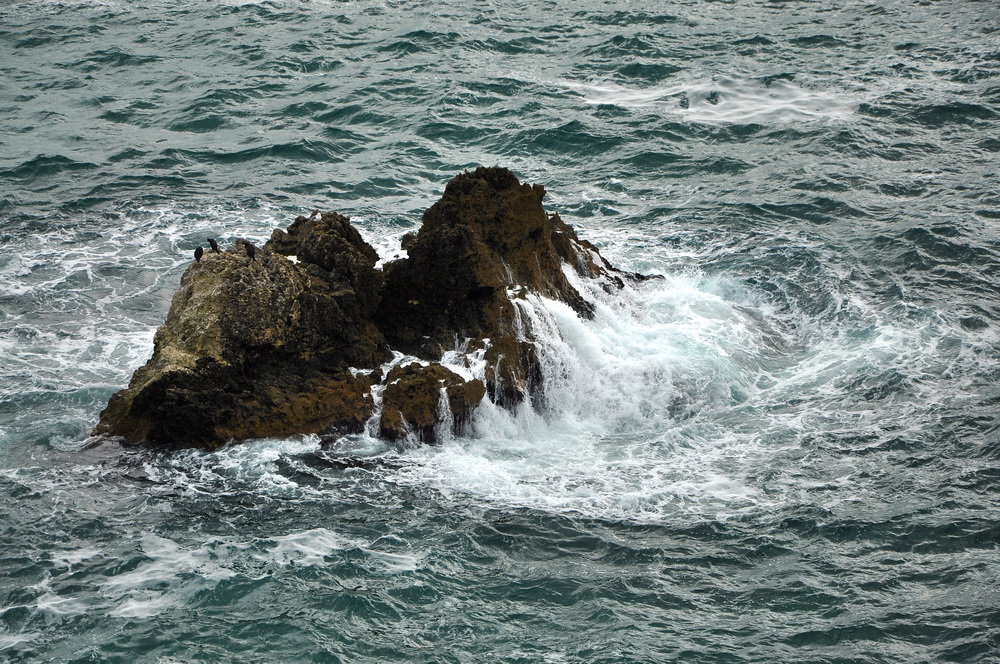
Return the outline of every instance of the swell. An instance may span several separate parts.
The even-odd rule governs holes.
[[[1000,458],[996,287],[996,52],[983,39],[989,3],[817,6],[736,2],[723,18],[713,2],[620,11],[590,4],[468,8],[434,3],[253,2],[128,4],[113,0],[10,2],[0,8],[0,248],[0,657],[26,661],[219,659],[385,661],[872,661],[981,661],[995,654],[996,490]],[[483,410],[476,435],[426,449],[390,449],[363,435],[325,446],[317,439],[263,440],[220,451],[162,455],[86,445],[85,434],[104,402],[144,358],[192,249],[207,237],[260,239],[304,209],[338,209],[388,256],[447,177],[464,167],[502,162],[551,191],[545,204],[573,222],[618,265],[668,277],[583,325],[541,300],[524,311],[544,323],[552,399],[514,416]]]

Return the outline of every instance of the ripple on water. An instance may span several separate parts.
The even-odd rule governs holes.
[[[674,3],[668,11],[583,2],[524,5],[315,0],[125,3],[114,0],[39,1],[0,6],[0,137],[0,661],[191,661],[802,662],[991,661],[997,644],[998,345],[995,55],[987,46],[988,3],[828,4],[797,2]],[[473,435],[430,448],[390,447],[364,434],[325,445],[315,437],[255,441],[210,452],[152,453],[94,444],[85,436],[107,398],[151,352],[152,336],[194,247],[209,237],[262,241],[304,209],[336,209],[351,216],[385,259],[400,255],[399,240],[456,171],[501,162],[548,189],[546,201],[617,265],[664,275],[615,301],[601,297],[596,320],[585,324],[555,303],[530,299],[520,310],[543,330],[549,402],[511,414],[483,406]]]

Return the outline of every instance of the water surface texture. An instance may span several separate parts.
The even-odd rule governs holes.
[[[503,662],[507,663],[1000,662],[1000,6],[993,2],[763,2],[434,1],[0,0],[0,662]],[[263,239],[313,207],[341,211],[388,257],[456,172],[496,163],[548,188],[547,203],[621,267],[665,276],[598,304],[596,320],[585,323],[557,304],[533,298],[522,309],[543,332],[550,407],[511,414],[482,406],[473,435],[430,448],[392,448],[364,435],[323,447],[315,437],[257,441],[212,452],[152,453],[85,444],[103,404],[145,359],[193,248],[209,237]]]

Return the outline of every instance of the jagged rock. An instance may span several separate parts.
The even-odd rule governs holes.
[[[485,395],[485,386],[481,380],[467,381],[457,374],[439,364],[422,365],[417,363],[411,363],[405,366],[397,366],[386,376],[386,386],[383,395],[383,408],[380,420],[380,434],[390,440],[401,440],[411,435],[426,443],[436,443],[436,428],[450,417],[453,421],[453,433],[460,434],[466,431],[473,411]],[[447,400],[447,408],[443,410],[442,398]]]
[[[251,253],[243,239],[221,254],[209,253],[185,271],[165,323],[156,334],[153,357],[134,374],[128,387],[112,396],[95,431],[136,442],[170,446],[217,445],[232,439],[311,433],[360,432],[373,414],[372,385],[384,384],[380,434],[395,441],[410,436],[432,443],[442,423],[452,417],[456,433],[465,431],[484,394],[506,408],[545,393],[531,322],[520,313],[525,299],[532,293],[566,303],[583,317],[593,316],[593,305],[578,291],[571,276],[594,280],[610,292],[623,286],[624,279],[641,277],[616,270],[556,215],[547,215],[542,206],[544,187],[522,183],[504,168],[480,168],[449,181],[442,198],[424,213],[422,228],[402,239],[408,257],[377,270],[378,256],[346,218],[335,213],[298,217],[287,230],[275,230],[267,243]],[[437,363],[444,352],[460,346],[485,352],[486,379],[468,381]],[[430,362],[397,367],[384,376],[381,365],[391,357],[390,347]],[[441,389],[447,396],[447,408],[442,408]]]
[[[363,240],[360,234],[348,218],[333,212],[327,212],[316,218],[298,217],[286,231],[275,229],[270,239],[265,245],[265,249],[287,256],[295,256],[306,268],[343,287],[352,289],[356,295],[356,306],[360,307],[366,318],[372,318],[383,282],[382,272],[374,268],[378,260],[377,252]]]
[[[512,291],[524,289],[567,303],[585,318],[593,315],[592,305],[573,287],[562,268],[566,263],[583,278],[609,277],[621,282],[591,244],[581,242],[573,230],[556,215],[547,215],[541,203],[545,193],[543,186],[523,184],[506,168],[480,168],[461,174],[447,184],[443,197],[424,213],[422,225],[415,237],[406,238],[408,257],[385,266],[386,286],[376,319],[392,348],[433,360],[465,338],[473,339],[473,345],[487,346],[488,382],[490,397],[506,406],[517,403],[542,386],[534,344],[523,342],[524,324],[519,318]]]
[[[400,245],[402,250],[407,251],[411,248],[413,241],[416,239],[417,235],[415,232],[410,232],[403,235],[400,241]]]
[[[112,396],[95,432],[169,446],[210,445],[233,439],[315,432],[331,428],[341,431],[359,431],[372,410],[369,380],[349,373],[348,367],[374,368],[389,357],[384,339],[372,321],[380,275],[374,268],[376,254],[341,217],[325,216],[316,224],[293,226],[288,234],[270,242],[251,260],[238,242],[222,254],[209,254],[189,266],[173,299],[166,323],[156,333],[153,358],[135,373],[127,389]],[[277,252],[300,240],[321,247],[339,242],[342,246],[328,253],[304,251],[297,265]],[[360,293],[352,287],[356,282],[365,290]]]

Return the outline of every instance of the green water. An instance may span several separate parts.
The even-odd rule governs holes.
[[[994,2],[481,2],[0,1],[0,662],[685,662],[1000,662],[1000,175],[1000,10]],[[104,403],[146,358],[192,250],[208,237],[264,239],[303,211],[319,208],[347,213],[383,256],[391,256],[452,175],[480,164],[502,164],[550,191],[545,201],[618,265],[667,277],[599,303],[592,323],[543,300],[525,306],[542,334],[550,407],[511,414],[481,406],[474,435],[431,448],[394,448],[362,435],[323,448],[315,438],[255,441],[217,451],[155,454],[87,442]]]

